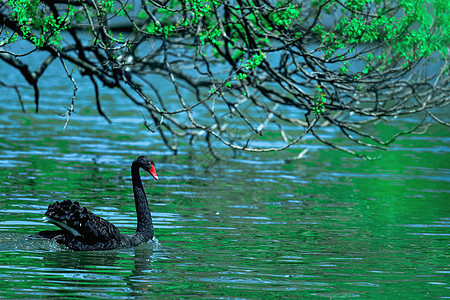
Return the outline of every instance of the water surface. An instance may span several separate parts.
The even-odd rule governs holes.
[[[309,139],[285,152],[260,155],[244,154],[218,163],[200,146],[194,149],[182,147],[178,156],[172,156],[157,135],[145,130],[140,110],[130,104],[120,106],[120,95],[105,91],[104,109],[114,121],[110,125],[96,113],[91,88],[79,80],[79,100],[69,126],[63,131],[65,120],[58,116],[70,102],[70,86],[64,78],[58,81],[48,81],[49,89],[43,89],[40,114],[33,114],[32,94],[24,94],[26,113],[22,112],[14,91],[0,89],[0,298],[10,299],[65,298],[135,299],[150,298],[210,298],[243,299],[287,297],[292,298],[446,298],[450,297],[449,268],[450,207],[449,202],[449,132],[441,127],[431,127],[426,135],[402,137],[386,152],[376,151],[368,154],[381,159],[366,162],[326,148]],[[126,233],[133,233],[136,222],[129,167],[133,159],[144,153],[155,159],[160,180],[156,182],[149,176],[143,177],[154,219],[157,243],[149,243],[130,249],[94,252],[73,252],[53,242],[26,239],[27,235],[53,227],[41,221],[47,206],[57,200],[73,199],[115,224]],[[285,162],[306,148],[308,152],[303,160]],[[341,138],[336,131],[323,131],[331,138]],[[219,155],[231,157],[226,149],[218,148]]]

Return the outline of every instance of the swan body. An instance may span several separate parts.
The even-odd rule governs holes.
[[[89,211],[85,207],[81,207],[79,203],[75,201],[67,200],[49,205],[44,220],[58,226],[61,230],[53,231],[42,231],[33,236],[35,238],[55,239],[58,243],[66,245],[69,249],[81,251],[98,250],[109,250],[117,248],[132,247],[148,241],[153,238],[153,228],[152,219],[147,200],[138,169],[142,168],[158,180],[153,160],[145,156],[141,156],[132,162],[131,170],[134,195],[138,222],[135,234],[131,235],[122,234],[113,224]]]

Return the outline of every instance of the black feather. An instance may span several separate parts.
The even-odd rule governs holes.
[[[108,250],[123,247],[135,246],[153,239],[153,228],[152,219],[147,200],[142,184],[139,173],[139,169],[142,168],[148,172],[157,180],[158,178],[154,167],[154,163],[149,157],[141,156],[132,162],[131,170],[138,225],[135,234],[131,235],[124,235],[111,223],[87,210],[85,207],[81,207],[79,203],[75,201],[67,200],[60,202],[57,201],[49,206],[46,212],[47,220],[61,228],[61,230],[55,231],[42,231],[36,234],[33,238],[42,238],[53,239],[73,250]]]

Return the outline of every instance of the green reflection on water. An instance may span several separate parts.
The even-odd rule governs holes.
[[[73,199],[114,223],[126,233],[132,233],[136,223],[129,170],[129,164],[134,157],[130,152],[148,152],[147,145],[125,144],[134,136],[116,132],[86,131],[91,139],[71,139],[61,133],[23,133],[15,139],[5,135],[0,137],[5,167],[0,169],[1,218],[0,223],[0,296],[4,298],[75,297],[121,298],[130,299],[141,296],[177,298],[186,297],[208,298],[229,297],[256,298],[279,297],[305,298],[312,297],[364,297],[373,298],[404,297],[406,290],[411,298],[444,297],[448,292],[448,223],[450,213],[448,203],[448,153],[439,149],[445,146],[446,133],[432,130],[429,139],[406,138],[397,142],[390,151],[377,153],[382,159],[371,161],[358,160],[330,150],[310,151],[304,160],[287,163],[283,162],[291,153],[270,153],[253,161],[249,158],[215,164],[199,156],[192,158],[186,154],[175,157],[155,156],[161,181],[143,178],[149,196],[155,224],[155,232],[163,247],[144,245],[134,249],[101,252],[75,253],[53,243],[26,240],[25,235],[51,227],[40,222],[47,205],[56,200]],[[112,150],[103,153],[97,148]],[[118,147],[116,139],[124,144]]]

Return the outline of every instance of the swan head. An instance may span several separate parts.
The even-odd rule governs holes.
[[[140,168],[144,169],[147,172],[152,175],[155,179],[156,180],[158,180],[158,178],[155,167],[154,161],[150,158],[146,156],[140,156],[133,162],[138,164]]]

